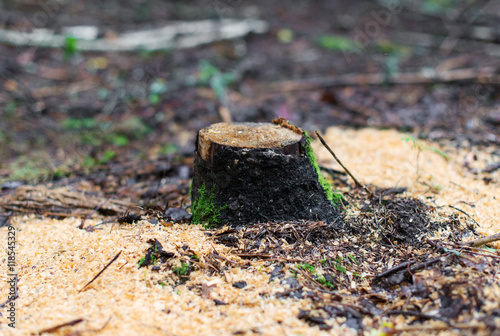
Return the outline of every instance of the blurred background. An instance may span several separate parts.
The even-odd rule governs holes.
[[[114,1],[76,0],[2,0],[0,5],[0,184],[3,195],[26,183],[68,183],[84,175],[106,192],[116,192],[121,186],[153,178],[158,184],[153,191],[149,186],[140,190],[142,199],[169,190],[164,178],[189,179],[196,131],[212,123],[223,121],[268,121],[281,115],[305,130],[324,130],[330,126],[394,128],[420,138],[433,140],[453,147],[492,146],[499,157],[500,127],[500,3],[495,1],[467,0],[293,1],[193,0],[189,1],[127,0]]]

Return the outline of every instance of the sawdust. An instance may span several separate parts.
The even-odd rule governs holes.
[[[403,140],[407,135],[391,130],[379,130],[371,129],[355,130],[338,128],[334,127],[327,130],[324,138],[342,161],[361,182],[381,187],[407,187],[407,195],[411,196],[438,207],[446,207],[450,205],[462,210],[475,219],[481,225],[477,230],[480,234],[489,235],[500,232],[500,169],[491,175],[495,183],[485,183],[481,175],[475,175],[467,170],[464,166],[464,161],[469,152],[462,149],[440,148],[449,156],[449,160],[430,149],[421,151],[417,162],[418,149],[414,148],[411,141],[407,142]],[[316,142],[315,149],[321,164],[340,170],[338,165],[322,145]],[[487,166],[490,158],[487,154],[478,152],[478,165]],[[439,149],[438,145],[427,143],[427,147]],[[500,248],[500,244],[496,243],[496,248]]]
[[[80,318],[85,320],[81,323],[56,330],[53,335],[119,335],[235,335],[242,334],[285,335],[323,335],[336,334],[353,335],[357,332],[339,324],[342,318],[330,322],[331,331],[320,330],[319,326],[311,326],[306,319],[299,319],[299,312],[313,309],[313,298],[297,300],[279,297],[286,289],[281,283],[268,281],[273,268],[268,262],[260,260],[246,261],[232,254],[232,247],[214,243],[200,226],[181,224],[158,225],[142,220],[133,224],[105,226],[93,232],[77,229],[81,219],[69,218],[62,220],[42,218],[32,215],[12,218],[12,225],[16,228],[19,297],[16,301],[17,317],[17,329],[8,328],[5,308],[0,319],[0,334],[5,335],[26,335]],[[499,172],[492,174],[493,182],[486,184],[481,177],[469,172],[462,166],[466,151],[449,151],[449,162],[441,154],[426,150],[420,153],[417,179],[417,150],[401,139],[403,135],[397,132],[367,129],[359,131],[330,128],[325,138],[343,162],[361,182],[382,187],[408,187],[408,195],[438,206],[454,206],[463,210],[480,224],[478,231],[486,236],[500,231],[498,190]],[[138,263],[149,247],[149,239],[158,239],[164,250],[175,255],[164,264],[159,272],[153,271],[151,267],[139,268]],[[200,258],[186,281],[175,281],[174,270],[181,262],[191,260],[187,252]],[[9,288],[7,283],[6,248],[0,251],[0,260],[4,261],[0,277],[0,297],[6,298]],[[215,254],[230,261],[220,260],[222,273],[207,272],[208,256]],[[316,151],[321,164],[337,168],[329,153],[316,143]],[[121,256],[89,286],[79,292],[120,250]],[[7,242],[7,228],[0,228],[0,242]],[[493,298],[498,292],[498,287],[485,288]],[[236,288],[232,284],[244,280],[248,285],[244,288]],[[395,316],[390,322],[404,324],[405,318]],[[87,225],[95,225],[101,220],[96,217],[87,221]],[[440,321],[430,321],[428,328],[444,323]],[[486,157],[479,157],[479,162],[488,163]],[[445,330],[443,334],[456,334],[451,330]],[[370,322],[365,318],[365,325],[370,327]],[[347,291],[340,289],[339,296]]]

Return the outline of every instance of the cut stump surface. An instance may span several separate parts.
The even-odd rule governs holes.
[[[228,224],[233,226],[268,221],[317,220],[332,222],[339,218],[340,211],[337,206],[340,196],[332,193],[331,188],[320,174],[307,136],[299,130],[268,123],[217,123],[199,131],[196,144],[195,169],[192,186],[192,209],[194,222],[217,226]]]

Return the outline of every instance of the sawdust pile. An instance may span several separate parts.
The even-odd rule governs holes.
[[[433,260],[415,247],[381,245],[366,238],[342,237],[342,231],[332,235],[331,246],[324,242],[316,246],[308,234],[293,233],[298,228],[318,234],[321,224],[289,224],[284,230],[254,230],[255,234],[245,236],[245,232],[207,232],[203,227],[148,219],[129,224],[107,223],[92,232],[78,229],[81,220],[72,218],[57,220],[30,216],[12,218],[12,225],[17,229],[18,297],[16,301],[17,329],[9,328],[5,308],[1,310],[0,327],[1,335],[27,335],[48,331],[55,335],[321,335],[395,332],[457,334],[465,332],[488,334],[500,326],[500,278],[495,272],[500,254],[486,250],[460,250],[466,261],[458,265],[458,257],[446,252],[456,245],[438,248]],[[408,187],[407,196],[412,196],[441,210],[437,217],[457,213],[450,205],[460,209],[460,221],[469,222],[472,218],[480,224],[474,228],[480,233],[488,235],[500,232],[499,172],[490,175],[490,182],[464,168],[465,151],[448,150],[449,160],[433,150],[422,150],[420,154],[395,131],[363,130],[359,131],[330,128],[325,138],[346,166],[364,183],[379,187]],[[410,273],[395,273],[388,283],[376,284],[373,280],[377,274],[414,256],[416,261],[407,267]],[[430,266],[437,264],[446,269],[486,284],[472,293],[467,291],[469,284],[446,287],[455,280],[452,275]],[[155,239],[169,256],[153,265],[138,268]],[[9,288],[7,283],[6,248],[0,252],[2,264],[0,296],[6,299]],[[322,165],[337,168],[327,152],[316,143],[316,152]],[[469,296],[480,298],[481,304],[474,317],[461,311],[474,308],[465,301]],[[409,305],[420,308],[421,316],[404,315]],[[481,151],[475,164],[488,165],[489,156]],[[92,283],[86,286],[121,250],[119,257]],[[8,230],[0,228],[0,241],[6,246]],[[438,295],[438,289],[447,289],[451,301]],[[394,254],[385,260],[377,260],[376,253]],[[97,225],[102,219],[96,215],[86,225]],[[280,253],[269,252],[269,244],[281,247]],[[354,206],[347,216],[355,216],[362,211]],[[454,321],[434,319],[436,312]],[[431,293],[419,295],[426,290],[425,286],[431,286]],[[455,306],[462,310],[442,313]],[[484,261],[484,265],[474,262],[475,256]],[[69,321],[71,325],[56,327]]]
[[[472,165],[483,168],[492,163],[494,147],[472,153],[462,149],[442,148],[437,145],[423,143],[427,148],[418,152],[418,148],[414,148],[413,140],[405,141],[406,135],[392,130],[384,130],[364,129],[360,131],[336,128],[331,128],[326,131],[325,139],[345,165],[364,183],[387,188],[407,187],[408,195],[424,201],[437,207],[442,206],[446,207],[450,205],[461,209],[471,216],[481,225],[477,230],[484,235],[489,235],[500,232],[500,173],[498,169],[491,178],[497,183],[490,183],[480,174],[474,174],[464,167],[464,163],[471,154],[477,156],[477,160]],[[328,152],[320,144],[316,144],[315,150],[323,165],[340,169]],[[449,160],[434,150],[439,149],[445,153],[449,153]],[[499,243],[495,247],[500,248]]]

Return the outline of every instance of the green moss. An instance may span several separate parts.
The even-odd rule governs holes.
[[[180,266],[176,267],[174,267],[173,271],[177,276],[181,276],[189,274],[190,270],[190,266],[189,263],[186,263],[181,261],[181,262]]]
[[[328,199],[332,204],[336,206],[342,203],[343,197],[340,193],[336,193],[332,191],[332,187],[323,175],[320,170],[319,164],[317,163],[317,159],[311,145],[311,139],[309,135],[304,130],[304,135],[306,139],[306,144],[305,142],[304,148],[306,155],[318,176],[318,180],[323,188]]]
[[[214,187],[211,192],[207,192],[204,184],[199,190],[200,195],[199,199],[193,202],[192,208],[192,212],[193,216],[192,221],[195,224],[204,224],[207,229],[213,226],[217,226],[220,222],[219,215],[220,215],[220,211],[224,209],[227,205],[220,206],[215,203]]]

